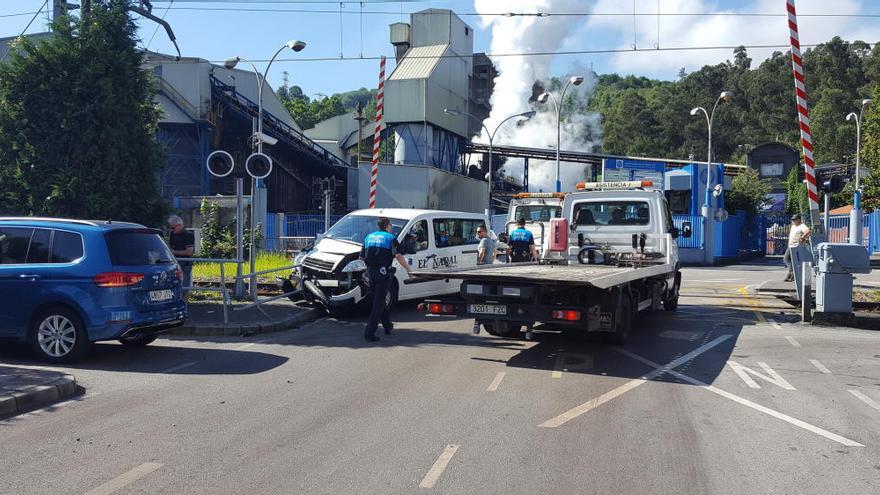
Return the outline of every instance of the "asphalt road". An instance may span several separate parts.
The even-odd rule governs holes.
[[[685,286],[679,312],[643,315],[629,344],[621,348],[544,333],[532,342],[471,335],[471,320],[423,318],[410,304],[397,310],[398,331],[374,345],[362,341],[362,323],[325,319],[288,332],[241,339],[165,340],[139,351],[101,343],[85,363],[60,369],[73,373],[87,392],[78,399],[0,423],[0,493],[171,493],[490,493],[880,493],[880,333],[860,330],[801,327],[782,303],[750,295],[748,287],[783,274],[764,265],[685,270]],[[3,349],[0,361],[38,367],[23,349]]]

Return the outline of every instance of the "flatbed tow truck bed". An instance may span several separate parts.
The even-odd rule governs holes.
[[[436,280],[448,279],[473,280],[492,282],[525,283],[535,285],[575,286],[579,287],[590,286],[602,289],[608,289],[624,283],[673,272],[676,267],[667,263],[663,263],[639,267],[619,267],[608,265],[569,265],[526,263],[484,265],[463,269],[452,268],[428,272],[422,271],[414,271],[410,274],[417,278]]]

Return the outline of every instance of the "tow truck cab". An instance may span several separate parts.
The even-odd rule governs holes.
[[[563,262],[563,254],[559,252],[550,252],[549,247],[550,220],[562,217],[564,193],[521,193],[514,196],[510,203],[508,214],[504,230],[504,235],[509,235],[511,231],[517,228],[516,222],[520,219],[526,219],[526,227],[534,236],[540,259],[555,262]]]

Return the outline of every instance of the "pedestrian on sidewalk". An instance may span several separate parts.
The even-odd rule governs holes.
[[[811,229],[802,223],[801,215],[794,214],[791,218],[792,225],[790,229],[787,248],[784,255],[783,260],[787,269],[787,275],[784,281],[789,282],[794,281],[791,253],[792,249],[807,244],[811,234]]]
[[[478,228],[477,232],[477,236],[479,240],[478,249],[478,265],[493,264],[495,260],[496,254],[495,242],[488,234],[486,226],[481,224]]]
[[[190,287],[192,282],[191,278],[192,268],[192,262],[180,258],[191,258],[194,253],[194,235],[185,229],[183,220],[178,215],[170,215],[167,221],[170,233],[169,236],[169,245],[171,250],[178,262],[183,273],[182,287]],[[188,304],[188,298],[189,290],[182,290],[182,297],[184,302]]]
[[[402,249],[395,235],[391,234],[392,228],[391,221],[385,217],[380,217],[378,221],[378,230],[367,235],[364,240],[361,256],[367,266],[369,280],[372,291],[372,306],[370,316],[364,331],[364,337],[369,342],[375,342],[381,340],[375,335],[380,319],[386,335],[390,334],[394,328],[390,318],[390,309],[386,304],[386,297],[391,287],[391,281],[394,274],[392,265],[395,258],[408,273],[411,271],[407,261],[403,256]]]

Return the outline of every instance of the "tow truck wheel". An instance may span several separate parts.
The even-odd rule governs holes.
[[[681,282],[681,273],[676,271],[674,286],[672,290],[672,296],[667,299],[664,299],[663,304],[665,310],[671,312],[677,310],[679,298],[679,294]]]
[[[621,298],[620,317],[617,323],[615,332],[606,336],[609,343],[617,345],[621,345],[625,344],[629,336],[631,330],[633,318],[632,303],[631,299],[628,294],[624,293]]]
[[[503,330],[500,328],[496,328],[496,324],[489,322],[483,322],[482,325],[485,331],[491,335],[501,337],[516,338],[520,336],[521,334],[522,325],[508,324]]]

